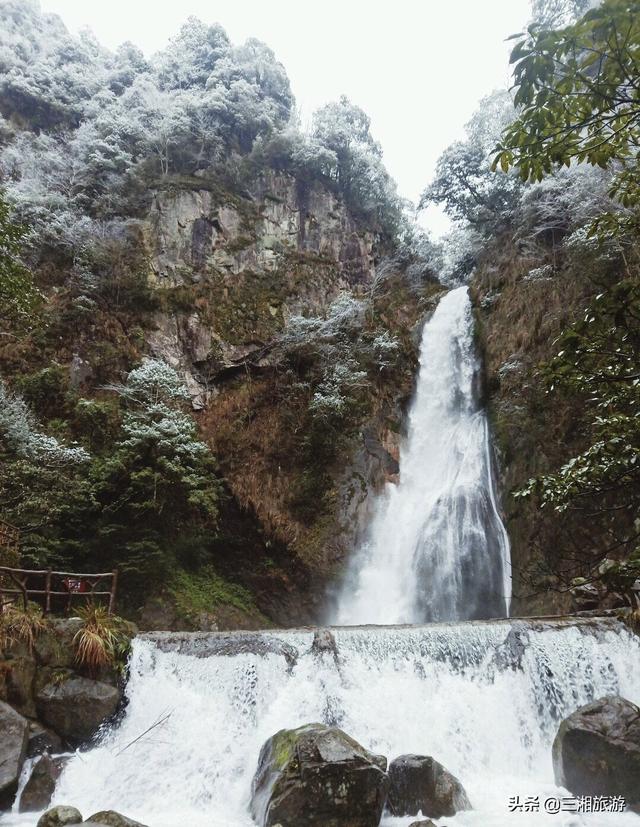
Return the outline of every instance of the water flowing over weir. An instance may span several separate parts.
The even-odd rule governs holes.
[[[410,415],[407,439],[400,456],[400,484],[389,484],[379,502],[367,541],[354,557],[339,600],[336,621],[341,624],[377,623],[410,623],[508,616],[511,591],[509,541],[499,514],[495,495],[488,422],[478,394],[480,367],[473,342],[473,319],[467,287],[460,287],[446,294],[423,331],[416,394]]]
[[[640,819],[630,814],[596,814],[577,817],[508,813],[509,796],[557,796],[553,781],[550,746],[561,717],[594,698],[617,692],[640,703],[640,642],[615,620],[578,620],[570,622],[494,622],[408,627],[337,629],[339,663],[329,654],[312,654],[310,632],[248,633],[187,635],[158,633],[135,639],[128,690],[129,705],[120,724],[109,730],[96,748],[75,758],[66,769],[55,792],[56,803],[73,803],[87,816],[98,809],[115,808],[153,827],[252,827],[247,810],[251,780],[262,743],[277,730],[317,720],[336,723],[365,746],[392,759],[405,751],[432,755],[463,781],[475,809],[437,822],[448,827],[554,827],[583,824],[592,827],[619,827],[640,824]],[[17,815],[2,824],[33,825],[38,817]],[[408,825],[414,818],[383,818],[383,825]],[[163,718],[164,723],[139,736]]]

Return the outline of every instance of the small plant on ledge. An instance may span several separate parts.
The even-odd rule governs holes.
[[[74,636],[73,643],[76,655],[76,661],[81,668],[85,669],[94,678],[101,668],[107,667],[122,672],[126,664],[129,650],[129,639],[124,631],[122,618],[109,614],[104,606],[94,603],[89,603],[77,611],[77,615],[82,621],[82,626]]]

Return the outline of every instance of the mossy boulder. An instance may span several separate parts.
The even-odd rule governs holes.
[[[609,696],[597,700],[578,709],[562,722],[553,744],[553,763],[556,782],[575,795],[608,796],[618,795],[624,797],[628,805],[637,805],[640,801],[640,707],[619,696]]]
[[[460,781],[431,757],[418,755],[402,755],[390,763],[389,770],[390,784],[388,806],[392,814],[396,816],[416,815],[420,812],[432,818],[440,818],[444,816],[453,816],[458,811],[471,809],[470,801]]]
[[[320,724],[310,724],[294,730],[282,730],[270,738],[262,748],[252,787],[251,812],[259,827],[298,827],[301,823],[311,827],[378,827],[386,799],[389,781],[386,772],[386,758],[372,754],[340,729]]]
[[[115,811],[101,811],[92,815],[84,824],[106,825],[104,827],[146,827],[141,823],[129,818]]]
[[[22,714],[31,718],[35,717],[36,712],[33,700],[33,689],[36,671],[36,663],[32,657],[21,655],[9,658],[4,662],[3,667],[5,674],[6,700]]]
[[[41,816],[37,823],[37,827],[65,827],[65,825],[78,824],[82,823],[82,815],[79,810],[73,807],[64,805],[59,805],[49,810]]]
[[[72,669],[76,664],[75,648],[73,644],[74,637],[83,628],[83,621],[77,618],[51,620],[48,628],[40,633],[36,638],[34,645],[34,651],[36,659],[39,665],[54,668],[65,668]]]

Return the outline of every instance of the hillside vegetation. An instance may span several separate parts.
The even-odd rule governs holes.
[[[344,97],[316,112],[310,133],[299,130],[287,74],[267,45],[255,40],[233,46],[223,29],[190,19],[165,50],[148,59],[131,43],[109,53],[87,33],[71,36],[57,16],[41,13],[36,3],[9,0],[0,6],[0,283],[2,334],[0,338],[0,517],[20,527],[22,564],[76,570],[121,570],[122,609],[151,625],[260,625],[317,618],[325,583],[339,568],[360,526],[366,492],[392,473],[403,404],[411,390],[416,344],[411,330],[436,287],[422,252],[426,241],[410,227],[363,111]]]
[[[413,385],[420,326],[445,286],[470,281],[486,370],[485,392],[495,434],[506,519],[512,543],[515,609],[522,612],[575,609],[577,589],[600,607],[628,601],[638,573],[640,325],[639,280],[640,4],[632,0],[533,0],[530,26],[512,40],[513,87],[486,96],[461,139],[444,151],[421,203],[442,205],[453,221],[452,233],[437,245],[416,228],[384,165],[366,113],[344,97],[316,112],[308,132],[300,128],[286,71],[264,43],[232,44],[223,29],[191,18],[163,51],[147,59],[132,43],[109,53],[89,33],[71,36],[58,17],[41,13],[36,3],[7,0],[0,7],[0,516],[21,528],[21,562],[38,567],[122,570],[122,610],[151,626],[215,627],[299,623],[321,619],[327,588],[339,578],[369,519],[373,493],[398,475],[398,450]]]

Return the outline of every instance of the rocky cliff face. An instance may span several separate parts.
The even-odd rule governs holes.
[[[150,351],[184,372],[197,409],[204,407],[209,382],[226,370],[233,371],[251,359],[259,361],[262,350],[293,314],[321,315],[343,290],[363,296],[375,277],[376,237],[370,230],[358,226],[340,198],[318,184],[304,187],[291,175],[268,172],[261,175],[250,190],[239,196],[209,185],[204,180],[176,181],[152,193],[152,206],[142,228],[150,269],[150,282],[170,301],[177,298],[183,306],[157,315],[157,330],[149,338]]]
[[[201,179],[176,179],[153,191],[149,212],[139,225],[150,285],[161,303],[145,329],[143,351],[168,363],[184,376],[203,436],[214,447],[228,492],[220,544],[220,565],[223,575],[248,588],[259,611],[223,607],[192,619],[190,625],[214,628],[306,623],[321,620],[327,584],[335,579],[366,525],[371,494],[397,475],[397,454],[405,404],[412,390],[418,324],[435,289],[432,281],[420,290],[410,289],[399,266],[387,266],[382,290],[377,269],[382,252],[375,231],[353,217],[339,196],[319,184],[303,185],[290,175],[269,170],[259,175],[250,189],[238,194]],[[337,437],[328,431],[325,438],[337,444],[323,457],[311,445],[319,423],[310,421],[308,407],[324,357],[296,357],[297,363],[278,345],[294,316],[322,317],[337,298],[344,295],[363,301],[365,326],[373,333],[386,330],[400,341],[400,357],[392,369],[370,383]],[[143,614],[142,623],[157,628],[183,625],[174,608],[155,596]]]

